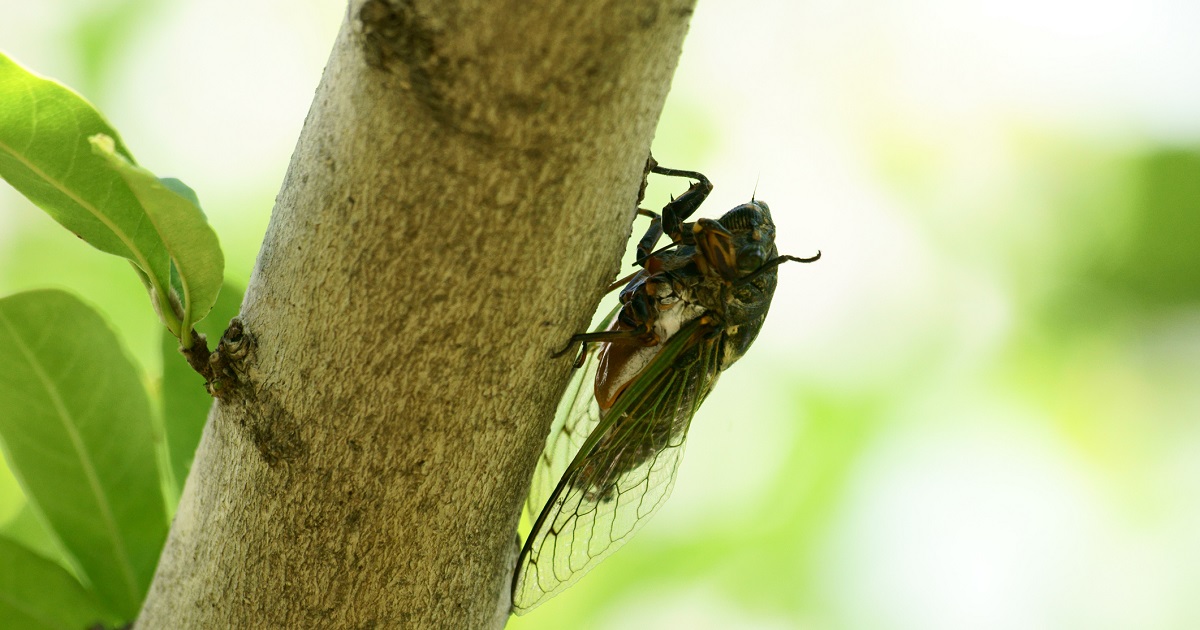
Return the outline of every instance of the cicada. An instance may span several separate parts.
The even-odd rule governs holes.
[[[762,328],[777,282],[777,267],[785,261],[814,262],[820,255],[802,258],[777,254],[775,228],[767,203],[753,199],[730,210],[719,219],[688,220],[713,189],[709,179],[697,172],[662,168],[651,157],[646,172],[694,180],[687,191],[667,204],[660,215],[638,207],[638,213],[652,218],[650,227],[637,244],[637,271],[612,286],[620,289],[618,308],[595,331],[574,335],[568,348],[582,342],[576,373],[561,402],[533,481],[528,507],[537,518],[520,554],[513,581],[513,611],[524,614],[567,588],[631,537],[664,504],[674,484],[690,422],[722,372],[744,355]],[[672,241],[666,247],[654,249],[664,233]]]

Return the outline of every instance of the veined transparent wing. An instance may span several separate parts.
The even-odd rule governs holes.
[[[590,344],[583,365],[575,370],[561,399],[543,451],[535,470],[526,504],[531,519],[536,519],[572,460],[600,421],[600,412],[594,396],[594,387],[601,344]],[[595,331],[607,330],[619,311],[619,304],[595,327]]]
[[[522,551],[516,570],[513,594],[513,611],[522,615],[567,588],[631,537],[667,499],[672,489],[690,420],[717,379],[723,334],[710,334],[697,318],[680,328],[602,417],[596,409],[597,424],[567,468],[538,517]]]

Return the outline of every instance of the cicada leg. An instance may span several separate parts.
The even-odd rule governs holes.
[[[658,240],[662,235],[661,218],[658,214],[640,207],[645,195],[649,179],[649,174],[659,167],[651,153],[648,157],[643,170],[643,176],[635,205],[636,213],[641,216],[645,216],[651,218],[651,224],[644,236],[640,239],[637,249],[637,264],[643,267],[646,259],[653,250]]]
[[[710,273],[710,268],[723,278],[732,279],[737,278],[737,254],[735,250],[734,235],[719,222],[715,220],[700,218],[692,226],[692,237],[700,255],[693,257],[703,275]]]
[[[675,242],[679,242],[684,238],[682,223],[695,212],[711,192],[713,188],[712,183],[700,172],[671,169],[656,165],[651,168],[651,172],[658,174],[686,178],[696,180],[684,193],[664,206],[662,214],[662,230]]]
[[[643,272],[639,270],[631,273],[609,285],[606,289],[604,293],[606,295],[611,292],[623,288],[628,285],[630,281]]]
[[[653,303],[653,297],[638,291],[632,299],[622,305],[614,327],[607,330],[574,334],[566,346],[552,356],[557,357],[567,353],[577,343],[582,343],[583,347],[575,362],[575,368],[582,366],[587,354],[587,343],[628,343],[646,346],[654,345],[659,342],[653,332],[658,313]]]
[[[643,170],[643,177],[640,186],[635,207],[639,207],[644,199],[645,194],[648,184],[648,176],[658,165],[657,161],[653,158],[652,154],[649,154]]]
[[[583,344],[580,352],[574,363],[573,367],[578,368],[582,366],[586,357],[589,343],[624,342],[638,343],[646,345],[644,339],[651,329],[650,323],[645,323],[642,328],[630,330],[611,330],[577,334],[573,335],[566,346],[552,355],[555,359],[567,353],[578,343]]]
[[[658,241],[663,234],[662,217],[656,213],[640,208],[638,208],[638,214],[642,216],[646,216],[651,218],[651,223],[645,234],[639,241],[636,249],[637,253],[636,263],[638,266],[645,267],[646,260],[650,257]]]

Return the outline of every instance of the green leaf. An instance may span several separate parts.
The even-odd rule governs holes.
[[[42,522],[47,523],[71,557],[77,572],[107,607],[127,619],[135,617],[150,583],[168,528],[156,466],[151,410],[139,374],[102,318],[73,296],[60,291],[34,291],[0,299],[0,346],[5,367],[0,373],[0,440],[9,464]]]
[[[162,185],[189,201],[198,208],[202,208],[196,192],[188,186],[182,181],[175,178],[158,178]]]
[[[55,563],[39,556],[12,541],[0,537],[0,619],[4,619],[4,627],[25,630],[82,630],[97,623],[116,623],[123,620],[104,610],[101,604],[76,579]]]
[[[166,247],[134,194],[104,157],[94,154],[88,138],[100,133],[113,139],[113,151],[132,162],[133,158],[115,131],[85,99],[58,83],[34,75],[0,53],[0,176],[66,228],[101,251],[126,258],[139,268],[162,302],[169,296],[170,263]],[[167,310],[163,318],[174,318]]]
[[[0,528],[16,516],[23,507],[26,501],[18,483],[2,457],[0,457]]]
[[[130,259],[150,293],[156,311],[169,330],[190,347],[190,327],[209,311],[221,287],[224,261],[215,232],[211,229],[193,191],[177,179],[161,179],[136,164],[114,130],[84,98],[57,83],[34,75],[0,54],[0,176],[64,226],[100,250]]]
[[[1200,249],[1197,245],[1197,237],[1200,233],[1200,147],[1184,148],[1171,147],[1154,151],[1137,159],[1132,165],[1136,178],[1136,195],[1128,226],[1124,233],[1126,245],[1115,251],[1098,252],[1096,284],[1118,294],[1120,307],[1192,307],[1200,302]]]
[[[161,391],[163,420],[173,488],[177,496],[187,476],[213,400],[205,389],[205,379],[191,368],[179,351],[179,341],[164,331],[162,338],[163,379]],[[228,324],[239,312],[243,294],[241,289],[226,283],[209,315],[195,327],[207,336],[210,347],[215,347]]]
[[[61,544],[51,531],[38,518],[33,509],[22,495],[22,504],[15,516],[0,527],[0,537],[10,540],[38,555],[58,564],[68,571],[73,570],[72,561],[66,556]]]
[[[117,152],[116,143],[112,138],[98,133],[90,139],[95,152],[104,157],[134,193],[165,245],[172,262],[172,281],[178,280],[178,298],[181,302],[179,337],[189,347],[192,339],[185,333],[191,330],[193,324],[203,318],[215,302],[220,291],[223,276],[224,262],[217,237],[200,208],[196,194],[178,179],[159,179],[152,173],[135,165],[125,156]]]

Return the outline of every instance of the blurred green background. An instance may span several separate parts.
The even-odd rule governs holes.
[[[718,186],[705,208],[711,217],[757,193],[775,211],[781,251],[803,257],[822,250],[819,264],[783,266],[772,314],[754,350],[727,375],[696,418],[674,497],[641,534],[577,585],[510,628],[992,629],[1187,629],[1200,627],[1200,185],[1200,5],[1171,1],[994,0],[700,1],[654,147],[660,163],[705,172]],[[107,113],[141,163],[163,176],[180,176],[198,192],[227,252],[228,276],[244,287],[287,162],[345,6],[337,0],[44,0],[6,3],[0,45],[20,63],[74,87]],[[0,185],[0,294],[45,287],[67,288],[98,307],[118,329],[154,389],[160,369],[158,329],[144,292],[124,262],[90,250],[7,187]],[[39,534],[10,475],[0,469],[0,533],[38,544]],[[678,190],[660,180],[651,188],[651,204]]]

